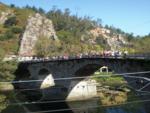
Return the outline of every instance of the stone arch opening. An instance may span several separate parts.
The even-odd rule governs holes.
[[[48,93],[51,89],[52,88],[56,85],[55,84],[54,78],[52,74],[48,69],[44,68],[43,68],[39,70],[38,75],[39,79],[43,81],[40,83],[39,84],[39,88],[43,90],[41,90],[42,95],[40,100],[45,99],[43,98],[47,98],[47,91]]]
[[[103,67],[101,65],[97,64],[88,64],[84,66],[79,69],[75,72],[75,76],[89,76],[93,74],[94,74],[95,70],[96,71],[101,67]]]
[[[38,75],[43,76],[44,75],[48,75],[49,74],[49,70],[45,68],[42,68],[38,73]]]
[[[30,71],[26,68],[23,67],[19,70],[18,68],[15,73],[16,77],[15,80],[28,80],[31,76],[31,75]],[[19,64],[19,66],[20,66],[20,65]]]
[[[105,66],[105,64],[103,67],[103,64],[96,64],[92,63],[94,64],[90,64],[84,65],[84,66],[80,68],[76,71],[74,76],[77,77],[82,77],[78,79],[74,79],[70,81],[69,87],[68,89],[69,93],[67,97],[67,99],[75,99],[77,98],[86,99],[94,97],[98,96],[97,95],[97,84],[98,84],[96,80],[91,78],[91,77],[88,76],[95,76],[95,72],[98,72],[99,75],[101,71],[105,71],[110,72],[108,71],[113,69],[109,69],[109,66]],[[111,66],[110,68],[112,68]],[[78,95],[75,95],[76,94]]]
[[[100,69],[101,74],[103,72],[104,72],[108,73],[109,71],[107,66],[102,66]]]
[[[106,73],[110,72],[114,72],[114,68],[113,70],[112,67],[107,66],[98,64],[88,64],[84,66],[79,69],[75,72],[75,76],[89,76],[95,74],[95,72],[108,72]]]

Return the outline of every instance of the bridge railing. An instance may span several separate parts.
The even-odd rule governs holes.
[[[139,53],[136,53],[132,54],[128,54],[127,56],[130,58],[137,58],[150,59],[150,53],[141,53],[143,54]]]
[[[67,60],[79,59],[90,58],[110,58],[123,59],[127,58],[136,59],[150,59],[150,53],[137,53],[131,54],[123,53],[119,54],[121,53],[115,53],[109,52],[111,53],[107,52],[109,53],[93,54],[84,54],[80,53],[82,54],[72,55],[63,55],[59,56],[47,57],[39,57],[33,56],[35,57],[31,56],[17,56],[13,57],[15,56],[10,57],[12,56],[4,58],[4,61],[17,60],[19,62],[31,62],[46,61],[52,61]]]
[[[66,60],[80,59],[89,58],[107,58],[122,59],[130,58],[133,59],[150,59],[150,54],[129,54],[125,55],[127,54],[117,55],[104,55],[92,54],[90,55],[84,55],[70,56],[61,56],[47,57],[42,57],[44,58],[40,57],[22,57],[18,58],[18,61],[23,62],[27,62],[25,61],[29,62],[28,61],[32,62],[33,60],[33,62],[44,61],[57,61],[61,60],[59,61]]]

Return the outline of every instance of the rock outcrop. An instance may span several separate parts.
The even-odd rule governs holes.
[[[125,36],[124,38],[121,34],[110,33],[112,32],[108,29],[102,28],[96,28],[92,30],[91,29],[90,34],[94,35],[93,36],[93,39],[92,37],[93,42],[97,43],[96,40],[103,40],[107,43],[111,50],[117,50],[121,47],[123,47],[123,46],[128,44],[129,43],[125,40]]]
[[[38,13],[37,13],[34,15],[29,17],[28,19],[26,28],[21,39],[19,54],[21,56],[33,56],[34,54],[34,50],[33,50],[36,43],[36,42],[40,36],[44,37],[48,37],[50,39],[57,40],[57,37],[53,26],[52,21],[43,16]]]
[[[13,14],[11,10],[6,10],[8,11],[4,11],[0,12],[0,24],[4,24],[6,20],[7,20],[9,16],[13,16]]]

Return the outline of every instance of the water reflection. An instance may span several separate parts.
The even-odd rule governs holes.
[[[31,109],[30,110],[33,112],[34,110],[34,112],[39,113],[148,113],[145,109],[143,104],[139,103],[135,103],[131,104],[118,106],[110,107],[104,107],[99,104],[101,104],[100,99],[94,99],[90,100],[82,101],[71,102],[67,102],[51,103],[39,104],[35,106],[25,106]],[[39,109],[34,109],[33,111],[33,108],[34,108],[36,107]],[[37,112],[38,111],[40,112]]]
[[[94,99],[83,101],[64,102],[52,102],[50,103],[48,102],[40,104],[39,103],[33,104],[29,104],[22,106],[11,106],[4,110],[2,113],[150,113],[150,108],[149,110],[150,104],[150,102],[144,103],[132,103],[124,105],[117,106],[111,107],[105,107],[101,105],[101,103],[100,98],[94,98]]]

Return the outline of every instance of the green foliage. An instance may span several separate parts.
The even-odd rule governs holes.
[[[86,32],[94,28],[94,26],[101,26],[101,19],[99,19],[96,21],[92,21],[90,17],[87,16],[83,17],[79,17],[76,15],[71,15],[69,9],[65,9],[64,12],[58,9],[57,10],[55,6],[52,10],[51,10],[46,14],[49,19],[51,19],[54,25],[57,35],[60,40],[61,44],[61,48],[58,49],[59,53],[66,54],[75,55],[81,53],[88,53],[92,51],[98,51],[98,52],[103,50],[103,46],[99,45],[101,44],[93,45],[85,42],[81,42],[81,37],[84,36],[84,39],[87,41],[92,38],[92,37]],[[105,43],[104,45],[106,45]]]
[[[144,54],[148,53],[149,55],[150,51],[150,45],[149,47],[150,41],[150,36],[144,36],[146,37],[136,38],[133,40],[132,41],[133,45],[134,43],[133,47],[135,51],[135,53]]]
[[[5,34],[1,35],[0,36],[0,41],[8,40],[14,38],[15,38],[15,36],[12,31],[6,31]]]
[[[127,38],[127,39],[130,43],[134,38],[133,33],[129,34],[128,34],[126,38]]]
[[[20,27],[14,26],[16,27],[12,27],[11,30],[13,33],[18,34],[23,32],[23,29]]]
[[[44,14],[46,12],[41,8],[39,8],[38,11],[39,13]]]
[[[73,41],[72,37],[73,39],[73,34],[71,32],[63,30],[61,30],[57,32],[57,34],[60,40],[64,41],[65,42],[69,41],[71,38]]]
[[[0,60],[4,57],[5,53],[4,49],[2,48],[0,48]]]
[[[34,14],[36,12],[32,11],[34,10],[23,8],[24,9],[16,8],[14,10],[15,16],[16,14],[17,25],[20,27],[24,28],[26,26],[27,20],[29,16]]]
[[[91,22],[90,17],[86,17],[86,15],[84,18],[80,18],[76,16],[73,15],[73,16],[70,15],[70,11],[69,9],[65,9],[65,11],[64,12],[60,11],[62,10],[56,9],[55,8],[51,10],[47,13],[47,17],[52,20],[56,31],[61,31],[63,30],[71,33],[74,38],[81,38],[78,36],[82,36],[80,35],[82,34],[86,31],[92,28],[93,28],[92,21]]]
[[[106,30],[107,29],[110,29],[111,33],[119,34],[126,35],[127,36],[131,34],[126,33],[119,28],[117,28],[113,26],[105,25]]]
[[[5,27],[9,27],[17,24],[16,16],[11,16],[13,17],[9,17],[5,22],[4,25]]]
[[[15,62],[4,62],[0,60],[0,66],[1,64],[0,69],[0,80],[3,81],[12,81],[15,77],[14,73],[17,68],[17,63]],[[12,97],[12,93],[9,92],[10,95],[5,95],[7,94],[0,93],[0,112],[8,106],[7,102],[8,102],[10,97]],[[13,85],[9,84],[11,85],[6,84],[8,85],[0,84],[0,91],[2,89],[1,85],[3,85],[3,87],[8,88],[8,87]]]
[[[5,62],[1,61],[0,64],[1,65],[0,68],[0,80],[3,81],[4,79],[4,81],[8,80],[9,81],[14,79],[15,77],[14,73],[17,68],[17,63],[15,62]]]
[[[26,25],[27,20],[30,14],[31,15],[35,13],[33,10],[24,8],[19,8],[14,6],[14,5],[9,6],[1,5],[0,3],[0,12],[2,11],[4,12],[10,10],[12,13],[13,11],[14,16],[8,16],[8,21],[7,19],[5,23],[3,24],[5,25],[0,25],[0,48],[5,51],[5,54],[17,54],[18,49],[19,45],[19,41],[20,39],[19,37],[23,31]]]
[[[6,108],[7,106],[6,100],[6,96],[2,94],[0,94],[0,112]]]
[[[114,73],[109,72],[111,73],[107,73],[103,72],[97,75],[93,75],[96,77],[93,77],[95,80],[103,85],[105,85],[109,86],[113,88],[116,86],[124,84],[125,82],[124,78],[120,76],[116,76],[112,74]]]
[[[16,6],[14,4],[10,4],[10,7],[13,8]]]
[[[124,51],[128,51],[128,54],[134,54],[135,52],[135,48],[131,47],[123,47],[119,49],[119,51],[124,52]]]
[[[16,55],[18,48],[19,37],[23,31],[26,25],[27,20],[29,16],[34,14],[37,12],[41,13],[43,15],[45,14],[48,18],[52,20],[55,29],[58,37],[60,39],[59,46],[61,43],[61,46],[54,47],[56,43],[53,43],[53,40],[49,43],[53,46],[48,46],[48,52],[45,51],[45,55],[44,56],[59,55],[64,54],[70,54],[72,55],[80,53],[90,53],[91,51],[98,52],[102,51],[103,50],[109,50],[110,48],[106,42],[101,36],[96,38],[96,44],[89,44],[88,40],[94,38],[88,34],[88,31],[96,27],[102,27],[102,21],[101,19],[97,19],[96,21],[92,20],[89,16],[80,17],[77,15],[71,15],[70,10],[66,9],[63,11],[55,7],[46,13],[45,12],[42,8],[31,7],[27,5],[27,6],[23,8],[19,8],[15,7],[13,4],[8,7],[4,5],[0,5],[0,11],[5,11],[9,9],[13,12],[15,16],[10,16],[3,27],[0,24],[0,42],[2,50],[7,51],[4,53],[14,52]],[[141,52],[148,53],[150,49],[149,48],[149,38],[150,36],[142,37],[136,37],[131,33],[126,33],[120,29],[113,26],[109,26],[107,25],[104,27],[111,30],[111,34],[115,33],[117,34],[121,34],[126,37],[126,39],[130,44],[130,45],[119,49],[122,51],[126,50],[130,53],[139,53]],[[81,41],[81,37],[83,37],[84,36],[85,41]],[[43,56],[43,54],[44,53],[37,54]]]
[[[42,36],[40,36],[38,41],[37,41],[34,49],[35,51],[35,53],[37,56],[44,57],[57,55],[57,50],[59,49],[60,45],[61,44],[57,41],[55,41],[46,37]]]

